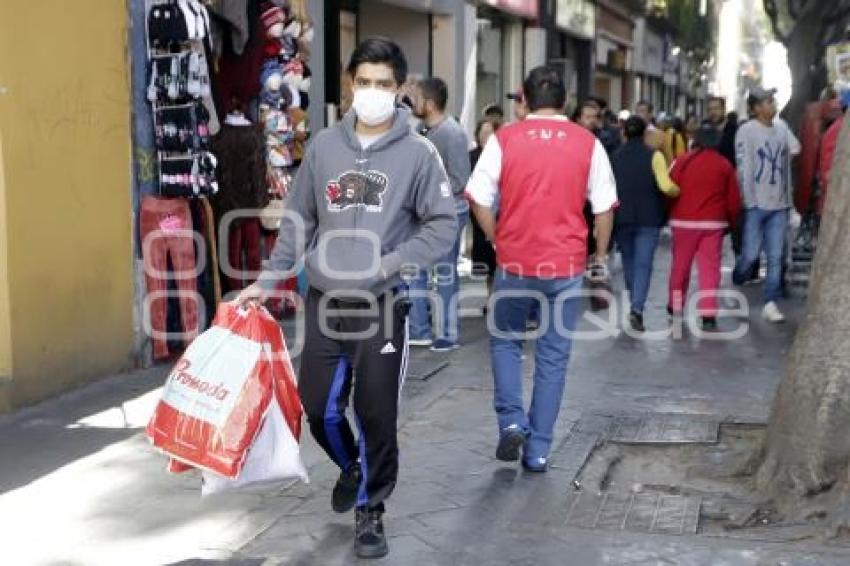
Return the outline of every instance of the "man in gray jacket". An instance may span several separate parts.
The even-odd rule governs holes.
[[[384,39],[367,39],[354,51],[348,69],[354,84],[353,108],[340,124],[319,133],[310,146],[296,178],[274,250],[257,282],[239,295],[240,303],[265,300],[278,281],[289,276],[303,257],[310,288],[306,302],[306,330],[298,387],[312,434],[342,471],[332,494],[332,509],[342,513],[356,507],[355,551],[359,558],[378,558],[388,553],[382,522],[384,502],[396,485],[398,469],[397,421],[398,403],[408,355],[405,286],[400,274],[427,268],[451,249],[457,229],[454,199],[446,173],[433,145],[408,129],[409,112],[396,107],[396,98],[408,72],[404,55],[396,44]],[[360,432],[357,443],[345,414],[353,388],[354,419]]]
[[[440,260],[436,267],[436,308],[432,309],[437,328],[436,337],[432,333],[432,328],[428,318],[428,282],[430,278],[428,272],[424,271],[410,283],[411,291],[416,291],[411,298],[410,329],[412,346],[431,346],[432,351],[445,352],[457,348],[459,335],[457,296],[460,288],[457,267],[462,232],[469,218],[469,206],[464,197],[464,191],[471,172],[471,167],[468,150],[469,140],[460,124],[452,117],[446,114],[448,91],[446,83],[441,78],[430,78],[419,82],[416,91],[415,114],[422,120],[421,131],[436,148],[445,166],[455,200],[455,208],[457,213],[458,229],[454,244]]]

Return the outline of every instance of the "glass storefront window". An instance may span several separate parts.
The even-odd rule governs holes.
[[[477,55],[476,116],[480,116],[484,108],[491,104],[496,104],[505,107],[505,93],[502,84],[502,53],[503,33],[501,25],[490,19],[479,18],[477,22]]]

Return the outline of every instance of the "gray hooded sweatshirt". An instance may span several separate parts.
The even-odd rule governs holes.
[[[340,123],[319,133],[308,149],[286,203],[284,216],[275,247],[258,280],[263,289],[271,290],[283,278],[289,276],[302,257],[310,285],[324,292],[333,292],[341,296],[364,297],[364,292],[379,295],[401,284],[401,271],[427,268],[446,254],[456,237],[456,217],[453,194],[447,175],[435,148],[430,142],[410,131],[408,111],[398,108],[391,130],[366,149],[362,147],[355,130],[356,116],[350,111]]]

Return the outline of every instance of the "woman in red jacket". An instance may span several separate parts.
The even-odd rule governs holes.
[[[716,294],[721,278],[722,245],[725,231],[734,225],[741,208],[741,199],[735,169],[717,150],[720,140],[719,133],[711,123],[706,121],[701,124],[695,139],[695,148],[675,161],[671,173],[671,178],[680,188],[680,195],[673,201],[670,217],[672,232],[672,265],[669,286],[668,312],[674,316],[682,313],[687,295],[692,264],[696,258],[699,275],[699,287],[703,295],[697,305],[703,330],[714,330],[717,326],[718,303]]]

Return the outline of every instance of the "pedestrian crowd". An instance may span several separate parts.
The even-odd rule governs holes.
[[[742,285],[758,277],[761,252],[766,256],[763,317],[781,323],[782,265],[792,200],[790,165],[800,145],[776,115],[775,91],[755,88],[749,94],[750,117],[741,123],[718,96],[710,100],[705,120],[656,114],[648,101],[616,114],[600,99],[583,100],[569,118],[565,113],[567,94],[561,75],[546,66],[531,70],[519,91],[510,94],[512,120],[497,103],[485,108],[471,144],[460,123],[447,112],[450,94],[444,80],[429,77],[402,91],[407,81],[407,62],[399,47],[386,39],[368,39],[356,49],[347,68],[354,88],[352,109],[341,122],[315,136],[295,181],[275,249],[257,283],[242,292],[238,301],[264,301],[277,282],[303,264],[310,282],[299,388],[312,434],[341,471],[332,495],[332,508],[339,513],[356,509],[355,546],[358,557],[381,557],[388,552],[383,523],[384,503],[396,485],[398,472],[397,407],[411,344],[444,353],[460,347],[458,307],[458,260],[466,224],[471,224],[473,273],[485,279],[491,296],[487,309],[498,433],[495,453],[498,460],[519,461],[526,472],[545,472],[564,390],[574,331],[580,314],[582,286],[608,286],[610,257],[619,252],[629,304],[628,326],[637,333],[645,331],[644,313],[652,280],[655,253],[666,226],[670,228],[672,256],[666,304],[670,317],[684,316],[693,263],[698,267],[700,298],[696,305],[703,331],[717,330],[723,244],[730,232],[737,258],[732,281]],[[534,390],[527,410],[523,400],[523,342],[534,326]],[[345,415],[351,395],[359,436],[357,441]]]

